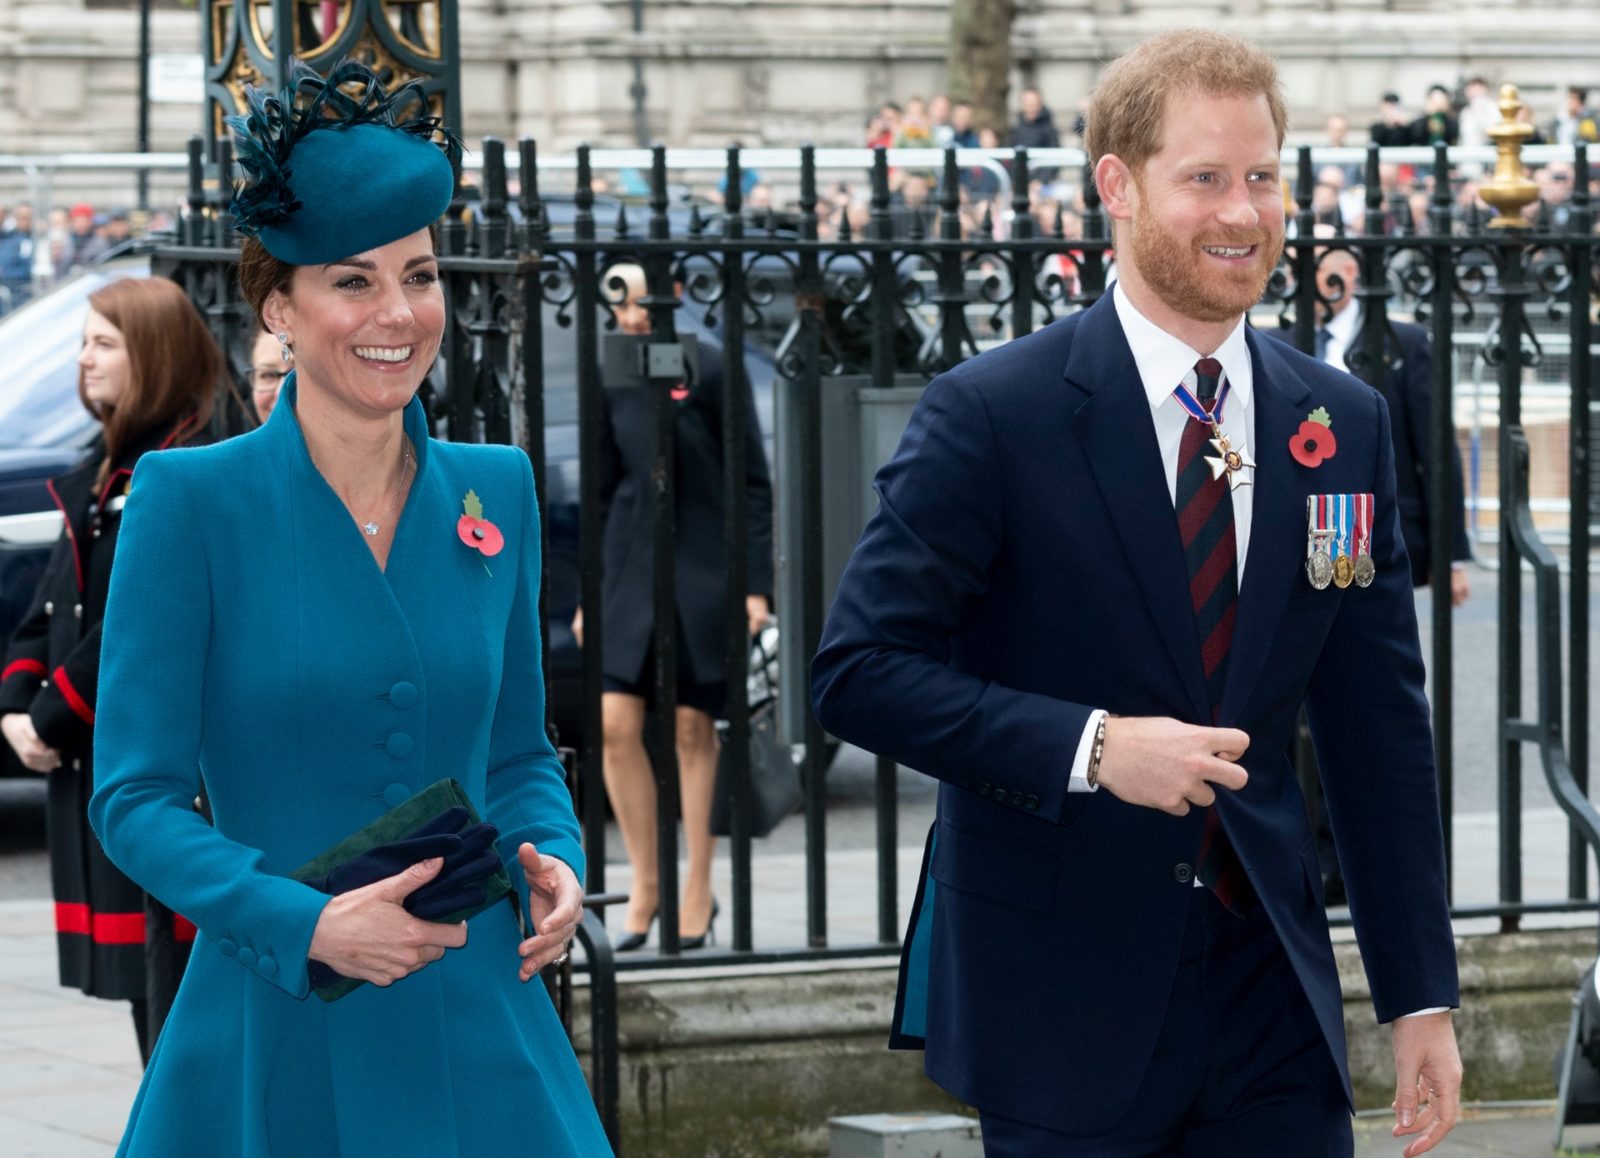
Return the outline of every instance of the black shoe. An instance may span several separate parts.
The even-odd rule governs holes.
[[[625,931],[615,944],[614,948],[615,952],[630,952],[639,950],[646,944],[652,927],[657,919],[659,908],[651,914],[644,932],[635,932]]]
[[[696,937],[680,937],[679,943],[680,951],[689,951],[704,948],[707,944],[716,945],[715,922],[720,912],[720,905],[714,896],[711,914],[706,931]]]

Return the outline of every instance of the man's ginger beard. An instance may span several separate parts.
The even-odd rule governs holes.
[[[1221,229],[1204,236],[1185,237],[1169,229],[1150,207],[1151,201],[1140,177],[1134,177],[1141,210],[1129,222],[1130,248],[1139,276],[1166,305],[1183,317],[1215,324],[1236,319],[1260,301],[1284,248],[1281,232],[1276,238],[1265,227],[1231,232]],[[1229,269],[1209,261],[1201,252],[1202,246],[1258,247],[1253,266]]]

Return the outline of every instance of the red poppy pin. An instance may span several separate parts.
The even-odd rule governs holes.
[[[1323,461],[1334,456],[1337,449],[1337,441],[1331,430],[1331,418],[1325,408],[1320,407],[1310,413],[1289,441],[1289,449],[1296,462],[1309,469],[1319,467]]]
[[[504,548],[504,537],[501,531],[491,522],[483,517],[483,506],[475,491],[469,489],[463,501],[464,512],[457,524],[458,537],[466,545],[478,551],[485,557],[494,557]]]

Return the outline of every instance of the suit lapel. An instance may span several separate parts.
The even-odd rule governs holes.
[[[1188,597],[1188,577],[1178,528],[1147,398],[1109,293],[1083,315],[1068,355],[1064,378],[1089,396],[1077,412],[1076,428],[1103,499],[1143,597],[1193,707],[1195,720],[1209,720],[1199,642]]]
[[[1302,419],[1310,389],[1272,347],[1274,343],[1251,332],[1246,335],[1252,358],[1256,407],[1254,489],[1250,538],[1219,722],[1228,726],[1236,722],[1259,678],[1296,577],[1301,573],[1304,552],[1295,548],[1305,542],[1305,499],[1287,448]]]

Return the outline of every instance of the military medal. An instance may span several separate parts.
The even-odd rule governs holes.
[[[1310,495],[1307,499],[1308,523],[1308,537],[1306,571],[1308,580],[1316,590],[1325,590],[1334,579],[1334,566],[1330,550],[1333,538],[1333,532],[1328,507],[1329,496]]]
[[[1351,496],[1347,494],[1334,496],[1336,516],[1336,540],[1337,554],[1333,566],[1333,581],[1335,586],[1341,589],[1349,588],[1354,579],[1355,568],[1353,558],[1350,552],[1351,508]]]
[[[1371,553],[1371,536],[1374,511],[1374,497],[1371,493],[1356,494],[1355,529],[1356,552],[1353,579],[1358,587],[1367,588],[1375,579],[1375,566]]]
[[[1244,472],[1254,470],[1256,465],[1242,450],[1235,448],[1221,427],[1224,405],[1231,388],[1231,382],[1224,379],[1211,410],[1207,411],[1186,385],[1179,385],[1174,392],[1177,399],[1191,417],[1209,426],[1213,435],[1210,441],[1217,454],[1206,456],[1205,460],[1211,467],[1214,481],[1226,476],[1231,491],[1253,482]]]

